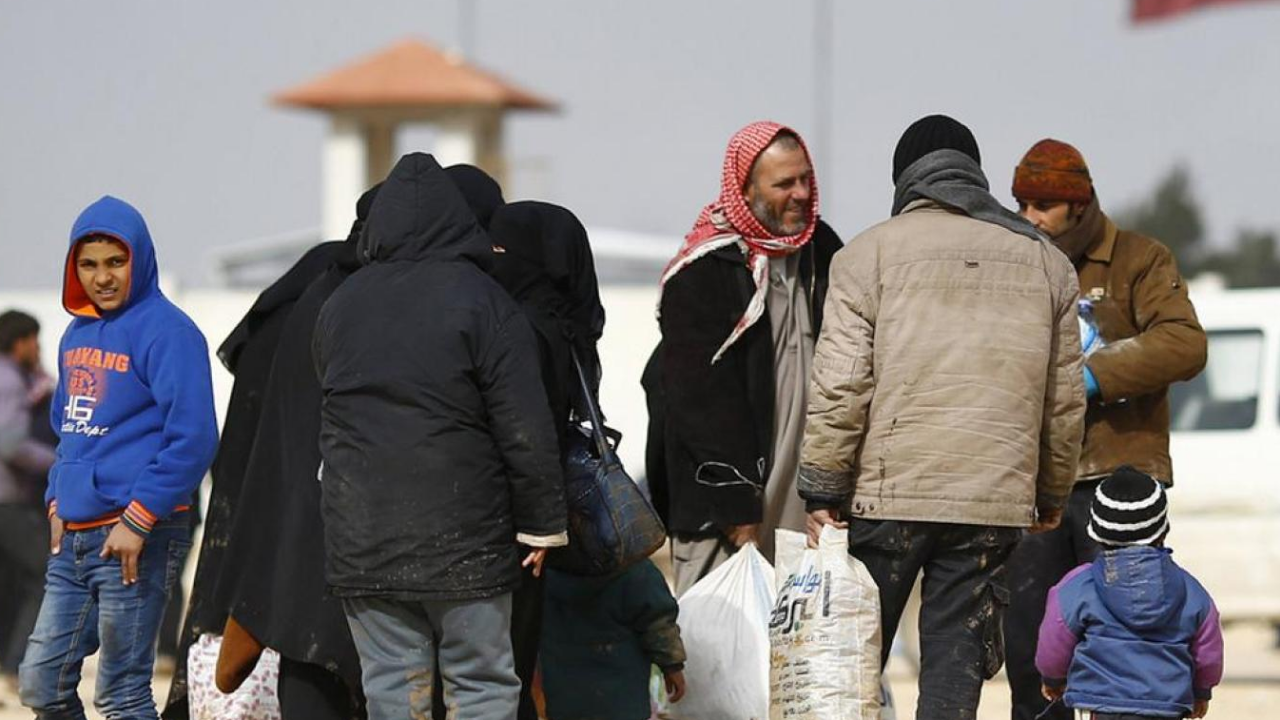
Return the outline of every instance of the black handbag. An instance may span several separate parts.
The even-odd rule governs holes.
[[[616,454],[616,445],[621,436],[604,425],[598,405],[576,351],[573,360],[583,394],[583,404],[588,414],[587,425],[575,424],[571,427],[563,464],[568,520],[569,545],[549,552],[547,563],[555,569],[578,575],[606,575],[627,567],[646,558],[662,546],[666,538],[665,528],[648,500],[623,467]]]

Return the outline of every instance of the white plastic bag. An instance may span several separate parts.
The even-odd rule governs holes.
[[[778,594],[770,622],[771,660],[771,720],[879,720],[881,716],[881,643],[879,591],[872,577],[863,564],[847,553],[847,530],[824,526],[817,549],[808,549],[805,534],[781,529],[776,531]]]
[[[205,633],[190,647],[188,659],[188,695],[190,720],[280,720],[281,716],[277,694],[279,667],[279,655],[271,649],[264,649],[252,673],[236,691],[230,694],[223,694],[215,685],[215,670],[221,643],[221,636]]]
[[[774,571],[753,544],[748,544],[727,561],[693,586],[679,600],[679,625],[687,656],[685,670],[686,694],[683,700],[671,706],[671,717],[681,720],[764,720],[768,717],[769,651],[768,621],[774,602]]]

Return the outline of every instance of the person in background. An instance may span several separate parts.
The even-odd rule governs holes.
[[[818,217],[818,184],[807,149],[796,131],[774,122],[756,122],[735,133],[726,149],[719,199],[704,208],[681,249],[662,274],[659,312],[662,341],[651,358],[643,380],[651,410],[647,472],[656,497],[668,497],[667,517],[678,596],[747,543],[755,541],[770,560],[776,528],[803,529],[804,511],[795,490],[814,339],[821,328],[830,259],[842,244],[832,229]]]
[[[154,246],[142,215],[130,205],[108,195],[86,208],[73,225],[64,271],[62,306],[75,317],[62,337],[58,354],[60,366],[52,413],[60,438],[46,493],[52,553],[47,569],[45,597],[20,670],[20,698],[40,718],[84,718],[78,687],[84,658],[100,649],[94,706],[106,717],[157,719],[151,685],[157,635],[167,597],[190,548],[188,504],[214,457],[218,440],[207,343],[196,325],[160,291]]]
[[[597,342],[603,331],[605,313],[600,298],[593,258],[586,230],[570,210],[549,203],[524,201],[506,204],[493,213],[489,234],[495,249],[489,272],[521,307],[537,338],[539,366],[563,460],[571,423],[589,416],[574,363],[575,355],[581,363],[593,396],[597,393],[600,375]],[[538,720],[532,691],[543,620],[544,585],[551,579],[526,575],[513,595],[512,640],[517,673],[522,683],[519,720]]]
[[[1003,661],[1000,632],[1007,591],[1003,567],[1025,527],[1040,531],[1056,526],[1076,473],[1085,404],[1074,273],[1066,257],[1024,219],[1002,207],[989,192],[977,142],[967,127],[947,116],[933,114],[908,126],[894,152],[892,218],[856,236],[833,260],[826,321],[817,346],[798,490],[810,510],[809,535],[814,547],[823,525],[848,526],[849,553],[866,565],[880,591],[883,634],[882,661],[886,663],[900,618],[917,578],[923,573],[920,623],[921,667],[916,717],[922,720],[974,718],[984,679],[995,675]]]
[[[1035,666],[1036,630],[1042,620],[1048,589],[1074,567],[1091,560],[1101,549],[1088,532],[1089,506],[1100,481],[1122,464],[1130,464],[1171,487],[1174,477],[1169,450],[1169,385],[1195,377],[1205,367],[1208,344],[1171,251],[1156,240],[1118,228],[1103,212],[1088,167],[1076,147],[1048,138],[1033,145],[1015,169],[1012,189],[1022,215],[1044,232],[1074,265],[1087,313],[1101,337],[1100,347],[1088,355],[1083,373],[1089,400],[1079,468],[1061,525],[1050,532],[1022,539],[1009,563],[1010,603],[1005,629],[1014,720],[1068,720],[1070,713],[1059,705],[1047,710]]]
[[[40,367],[39,323],[34,317],[18,310],[10,310],[0,315],[0,564],[12,577],[10,600],[14,609],[0,620],[5,625],[0,644],[0,672],[6,684],[17,687],[16,676],[28,636],[34,627],[43,594],[44,573],[48,554],[48,523],[41,508],[46,476],[56,457],[53,446],[41,441],[32,432],[32,411],[52,390],[53,384]]]
[[[1223,678],[1224,647],[1218,610],[1207,590],[1175,562],[1165,544],[1170,528],[1166,492],[1161,482],[1131,467],[1122,466],[1095,486],[1086,532],[1103,548],[1093,560],[1071,571],[1048,592],[1035,659],[1045,699],[1096,720],[1140,720],[1144,718],[1201,718],[1206,715],[1213,689]]]

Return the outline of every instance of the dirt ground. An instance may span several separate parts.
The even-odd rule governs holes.
[[[1228,627],[1226,633],[1226,679],[1216,692],[1207,717],[1231,720],[1274,716],[1275,708],[1280,706],[1280,651],[1275,648],[1276,632],[1266,625],[1241,624]],[[894,658],[889,670],[899,720],[910,720],[913,716],[916,693],[915,673],[904,659]],[[1008,690],[1001,676],[987,684],[978,716],[979,720],[1006,720],[1009,716]],[[0,681],[0,720],[27,720],[33,717],[32,713],[20,707],[14,690]],[[88,717],[95,720],[101,717],[92,711],[93,667],[91,661],[87,666],[81,693],[89,710]],[[164,699],[170,677],[158,675],[153,684],[157,697]]]

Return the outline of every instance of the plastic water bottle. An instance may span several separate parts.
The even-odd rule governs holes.
[[[1097,325],[1093,312],[1093,305],[1091,301],[1086,299],[1080,299],[1078,303],[1078,315],[1083,354],[1087,357],[1106,345],[1102,337]]]

